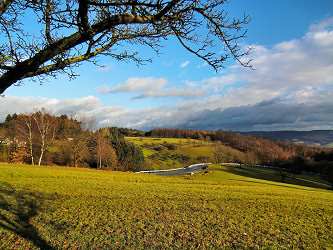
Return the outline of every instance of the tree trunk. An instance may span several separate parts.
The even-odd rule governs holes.
[[[43,139],[41,147],[41,152],[38,164],[40,167],[42,159],[44,151],[45,151],[45,144],[44,139]]]
[[[30,152],[31,160],[31,164],[34,165],[33,149],[32,140],[32,133],[30,129],[29,136],[29,142]]]

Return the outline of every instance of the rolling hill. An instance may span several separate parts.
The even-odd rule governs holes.
[[[312,131],[258,131],[240,132],[240,134],[245,135],[251,135],[254,137],[261,137],[265,139],[274,140],[282,140],[288,142],[303,143],[309,145],[328,146],[333,147],[333,130],[314,130]]]

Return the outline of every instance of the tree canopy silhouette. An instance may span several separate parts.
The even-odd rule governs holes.
[[[0,94],[13,84],[19,85],[23,79],[30,78],[41,81],[50,75],[55,77],[60,73],[65,73],[72,77],[76,76],[73,69],[84,61],[90,61],[96,64],[96,56],[105,55],[121,61],[133,61],[139,65],[151,60],[140,56],[138,52],[131,52],[125,44],[134,46],[138,44],[145,45],[159,53],[162,46],[162,41],[172,36],[176,38],[181,46],[205,61],[216,70],[222,67],[225,60],[230,57],[236,60],[245,67],[251,67],[250,61],[240,61],[244,55],[248,55],[250,48],[243,49],[237,42],[246,35],[246,31],[242,26],[250,21],[249,16],[244,15],[241,19],[229,18],[227,11],[222,6],[229,1],[224,0],[208,0],[204,1],[192,0],[151,0],[147,1],[133,0],[7,0],[0,0],[0,26],[1,30],[0,59]],[[27,17],[31,21],[36,21],[36,26],[28,26],[23,24]]]

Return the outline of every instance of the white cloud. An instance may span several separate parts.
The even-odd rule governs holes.
[[[256,70],[247,69],[237,65],[230,67],[230,71],[215,77],[205,79],[200,82],[202,87],[207,90],[211,90],[214,94],[207,102],[207,107],[211,109],[245,105],[253,105],[257,103],[279,97],[288,101],[299,102],[303,96],[311,90],[313,98],[319,98],[315,96],[320,92],[314,91],[326,88],[333,84],[333,29],[329,28],[325,30],[316,30],[316,32],[310,31],[300,39],[282,42],[269,49],[263,46],[257,45],[251,56],[254,66]],[[327,25],[318,24],[317,27],[327,27]]]
[[[92,110],[96,110],[100,106],[100,102],[98,98],[91,96],[86,97],[82,98],[61,100],[55,99],[27,97],[23,98],[18,97],[6,96],[0,100],[1,103],[0,108],[0,117],[4,117],[10,113],[29,113],[34,112],[39,109],[44,108],[51,113],[58,115],[65,114],[83,114],[88,113]]]
[[[233,86],[238,83],[239,80],[235,74],[231,73],[229,73],[229,74],[217,76],[205,79],[201,81],[201,86],[206,89],[210,89],[214,91],[215,92],[222,92],[225,88],[229,86]]]
[[[98,88],[98,93],[101,94],[106,94],[111,92],[110,88],[106,85],[105,84],[103,85],[102,86]]]
[[[167,67],[169,67],[175,62],[173,61],[163,61],[162,64]]]
[[[331,18],[328,18],[319,22],[312,24],[309,29],[311,33],[312,32],[316,32],[328,29],[332,29],[333,27],[333,17],[329,17]]]
[[[124,92],[128,92],[149,91],[160,91],[167,83],[167,79],[163,78],[157,79],[152,77],[149,77],[145,78],[129,78],[124,84],[120,84],[111,90],[110,89],[110,93]]]
[[[111,107],[102,105],[99,99],[92,96],[69,100],[62,100],[42,98],[24,97],[17,97],[7,96],[1,99],[0,113],[0,117],[4,120],[7,114],[20,113],[27,113],[34,112],[44,107],[49,112],[56,115],[66,114],[71,115],[84,115],[88,117],[94,117],[99,122],[99,126],[116,126],[145,129],[149,129],[154,127],[175,126],[186,121],[185,116],[182,116],[173,108],[164,107],[150,108],[139,110],[130,110],[116,106]]]
[[[202,68],[210,65],[206,62],[205,62],[202,64],[197,66],[196,68]]]
[[[168,83],[167,79],[163,78],[158,79],[151,77],[145,78],[129,78],[125,83],[117,85],[115,88],[111,89],[105,85],[101,87],[99,93],[119,93],[123,92],[128,93],[135,93],[139,92],[140,94],[133,97],[133,99],[145,98],[152,97],[180,97],[184,98],[201,97],[205,95],[205,91],[198,89],[191,89],[177,88],[171,87],[167,88],[166,86]]]
[[[106,64],[104,65],[103,65],[97,68],[98,71],[101,72],[107,72],[111,70],[112,68],[113,70],[114,65],[112,64]]]
[[[302,39],[283,42],[276,45],[270,50],[261,46],[256,46],[253,55],[253,63],[256,70],[252,71],[241,69],[236,66],[236,71],[239,79],[247,82],[252,87],[257,87],[275,90],[280,90],[288,88],[301,89],[314,86],[318,87],[333,83],[333,52],[333,31],[326,30],[314,33],[310,32],[305,35]]]
[[[180,64],[180,68],[184,68],[187,67],[190,62],[191,61],[186,61]]]

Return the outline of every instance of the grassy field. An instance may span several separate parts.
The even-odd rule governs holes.
[[[141,147],[143,152],[144,156],[150,160],[152,169],[169,169],[182,167],[187,166],[191,164],[205,162],[210,162],[213,157],[213,150],[216,145],[214,143],[201,140],[187,139],[163,138],[148,138],[130,137],[126,137],[125,139],[132,142]],[[170,145],[174,145],[173,149]]]
[[[207,249],[235,248],[244,249],[288,249],[292,248],[311,249],[333,249],[332,227],[333,223],[333,192],[326,189],[330,186],[319,179],[300,176],[297,180],[287,179],[289,183],[297,182],[299,185],[278,183],[278,177],[272,170],[256,168],[242,168],[214,165],[210,165],[208,173],[191,176],[160,177],[152,175],[55,167],[46,167],[11,165],[0,166],[0,249],[145,249],[150,248],[167,249],[190,249],[194,248]]]

